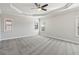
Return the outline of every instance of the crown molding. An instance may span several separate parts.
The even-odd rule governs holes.
[[[24,15],[31,16],[44,16],[54,12],[58,12],[59,11],[64,10],[70,7],[73,3],[68,3],[66,4],[62,7],[59,8],[45,13],[39,14],[28,14],[22,11],[18,8],[16,7],[12,4],[10,4],[10,7],[19,13]]]

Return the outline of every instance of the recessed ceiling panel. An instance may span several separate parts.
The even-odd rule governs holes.
[[[41,11],[39,7],[38,9],[36,5],[35,4],[35,3],[0,3],[0,7],[1,13],[3,13],[10,14],[8,13],[13,14],[27,14],[34,15],[41,14],[45,14],[51,11],[53,11],[60,8],[65,7],[63,6],[68,7],[64,5],[68,4],[66,3],[38,3],[36,4],[40,4],[40,6],[42,6],[46,4],[47,4],[49,5],[43,8],[47,10],[46,11],[42,10]],[[79,4],[75,4],[74,2],[74,4],[65,9],[65,10],[69,8],[73,8],[71,7],[76,6],[78,5],[79,7]]]
[[[46,11],[45,11],[37,9],[36,5],[33,3],[17,3],[19,4],[16,3],[12,5],[19,9],[25,13],[30,14],[39,14],[48,12],[52,10],[56,10],[55,9],[63,7],[66,3],[40,3],[41,6],[45,5],[43,4],[48,4],[48,6],[44,8],[48,10]]]

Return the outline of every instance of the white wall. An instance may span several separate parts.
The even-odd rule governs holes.
[[[16,15],[18,16],[14,15],[12,15],[4,14],[0,16],[1,20],[1,25],[2,23],[1,27],[2,25],[1,30],[2,33],[1,36],[3,40],[6,39],[10,39],[20,37],[26,37],[36,35],[38,34],[38,30],[37,32],[34,28],[34,20],[36,20],[38,19],[26,16],[20,16]],[[12,18],[13,19],[12,30],[12,32],[4,32],[4,18],[7,18],[5,17]]]
[[[1,39],[1,18],[0,20],[0,41]]]
[[[53,15],[41,18],[41,23],[44,22],[45,22],[45,31],[41,31],[41,33],[40,31],[41,35],[50,37],[54,38],[61,39],[68,41],[79,42],[79,37],[76,37],[76,29],[75,31],[76,25],[75,27],[76,23],[75,24],[76,20],[76,17],[79,16],[79,10],[77,11],[74,10],[73,12],[63,13],[59,14],[56,16],[57,15],[53,16]]]

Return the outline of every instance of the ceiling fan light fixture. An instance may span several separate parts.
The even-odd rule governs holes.
[[[41,11],[41,8],[36,9],[39,11]]]

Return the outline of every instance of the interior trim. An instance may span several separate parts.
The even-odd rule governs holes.
[[[47,15],[55,11],[63,10],[68,8],[74,3],[68,3],[62,7],[48,12],[43,14],[27,14],[22,11],[16,7],[12,4],[10,4],[10,7],[15,10],[19,13],[24,14],[22,15],[33,16],[42,16]]]
[[[32,37],[37,35],[32,35],[34,36],[24,36],[16,37],[8,38],[0,39],[0,41],[6,40],[17,39],[25,37]]]
[[[40,34],[40,36],[47,37],[47,38],[59,40],[71,43],[79,45],[79,42],[66,39],[65,39],[61,37],[53,37],[53,34],[52,37],[50,36]],[[45,32],[45,34],[46,34],[46,33]],[[48,34],[48,33],[47,32],[47,34]]]

